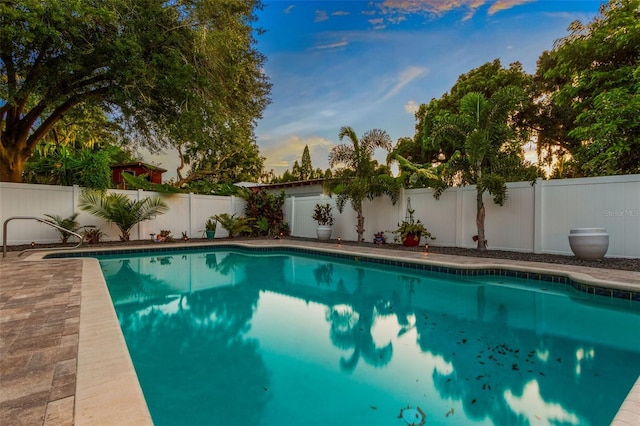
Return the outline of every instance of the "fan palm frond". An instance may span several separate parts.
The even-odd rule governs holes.
[[[115,224],[121,232],[120,240],[128,242],[130,230],[137,224],[144,221],[152,219],[159,215],[163,214],[169,209],[166,204],[160,197],[149,197],[139,200],[131,200],[126,194],[118,193],[113,193],[106,195],[96,191],[86,191],[80,196],[79,203],[80,209],[106,221]]]

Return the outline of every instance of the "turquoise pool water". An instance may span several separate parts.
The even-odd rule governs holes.
[[[409,269],[296,253],[218,249],[207,252],[172,252],[98,256],[141,385],[155,425],[399,425],[419,423],[424,412],[427,425],[489,424],[553,424],[608,425],[640,372],[640,304],[585,294],[565,285],[502,277],[461,278],[446,274],[413,271]]]

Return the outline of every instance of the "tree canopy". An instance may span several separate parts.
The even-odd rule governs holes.
[[[587,24],[575,20],[568,28],[569,34],[556,42],[552,50],[543,53],[540,57],[532,91],[538,110],[533,117],[533,125],[539,129],[538,145],[549,154],[562,157],[566,154],[569,161],[563,164],[563,169],[555,171],[557,176],[591,176],[636,173],[640,172],[640,49],[640,0],[611,0],[601,6],[599,15]]]
[[[432,144],[423,144],[430,136],[439,117],[449,114],[457,114],[462,98],[472,92],[480,93],[487,99],[503,87],[512,86],[527,91],[529,98],[510,119],[522,138],[536,143],[539,159],[553,167],[552,177],[572,177],[640,173],[640,44],[640,0],[610,0],[601,6],[599,15],[587,24],[575,20],[569,27],[567,36],[556,41],[552,49],[541,53],[534,76],[527,74],[517,62],[504,69],[498,59],[484,64],[460,76],[449,92],[420,106],[416,114],[416,129],[412,139],[402,138],[391,153],[390,158],[400,156],[416,164],[432,165],[448,161],[458,148],[450,143],[440,143],[435,151]]]
[[[82,105],[98,107],[125,131],[129,139],[152,150],[175,145],[192,171],[234,179],[239,170],[253,170],[258,176],[262,165],[253,133],[256,122],[269,101],[270,84],[262,71],[264,57],[254,47],[255,11],[262,7],[261,0],[107,0],[99,2],[49,0],[11,0],[0,3],[0,99],[6,101],[0,109],[0,180],[17,182],[21,180],[24,165],[38,144],[66,114]]]

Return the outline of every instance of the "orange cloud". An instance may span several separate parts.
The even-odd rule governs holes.
[[[449,12],[460,9],[468,11],[462,19],[465,20],[472,18],[479,8],[489,4],[488,14],[492,15],[500,11],[509,9],[535,0],[385,0],[377,5],[379,14],[384,16],[385,21],[391,23],[398,22],[404,19],[404,16],[413,14],[424,15],[441,16]]]
[[[500,11],[512,8],[516,6],[534,1],[535,0],[498,0],[490,6],[488,13],[490,16]]]

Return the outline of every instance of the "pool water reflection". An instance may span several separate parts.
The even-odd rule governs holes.
[[[533,284],[523,280],[500,277],[462,278],[298,254],[226,250],[118,256],[101,256],[100,260],[131,356],[155,424],[262,425],[407,425],[400,415],[402,409],[420,407],[430,424],[609,424],[640,372],[640,305],[597,298],[554,283]]]

